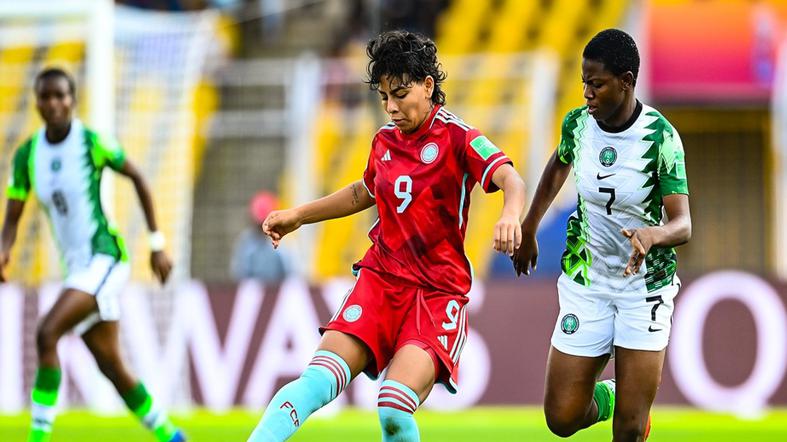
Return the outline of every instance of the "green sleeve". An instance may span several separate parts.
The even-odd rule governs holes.
[[[676,130],[669,124],[665,129],[664,138],[659,150],[659,183],[662,196],[674,194],[688,194],[688,187],[685,160],[685,155],[681,139]]]
[[[575,157],[576,147],[575,130],[579,124],[579,120],[585,107],[580,107],[569,112],[564,119],[561,128],[561,139],[557,149],[557,157],[563,164],[572,164]]]
[[[29,194],[31,187],[32,180],[30,166],[30,161],[33,142],[33,137],[18,148],[13,158],[12,169],[10,176],[8,185],[6,189],[6,194],[9,199],[25,201]]]
[[[95,165],[98,169],[108,166],[117,171],[122,169],[126,160],[126,156],[124,151],[117,140],[111,137],[98,134],[95,132],[88,130],[86,134],[90,144],[91,154]]]

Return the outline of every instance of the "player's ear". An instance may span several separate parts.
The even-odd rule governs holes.
[[[621,82],[622,85],[624,90],[632,89],[634,86],[634,76],[632,72],[631,71],[627,71],[620,76]]]
[[[427,75],[423,83],[425,91],[426,99],[431,101],[434,90],[434,80],[432,76],[431,75]]]

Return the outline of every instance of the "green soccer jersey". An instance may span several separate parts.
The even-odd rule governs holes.
[[[61,142],[54,144],[48,143],[43,127],[18,148],[14,157],[11,175],[6,195],[11,199],[26,201],[32,189],[45,210],[68,271],[85,266],[95,254],[107,254],[120,260],[126,257],[123,241],[105,215],[100,200],[101,177],[104,166],[120,171],[125,161],[125,155],[117,141],[100,136],[75,119],[72,123],[68,136]]]
[[[639,114],[631,125],[618,132],[609,132],[602,129],[584,106],[568,113],[563,123],[561,139],[557,152],[558,159],[563,163],[572,165],[578,194],[577,210],[569,217],[567,228],[567,242],[561,265],[563,272],[576,283],[602,290],[618,290],[650,292],[672,283],[678,265],[674,248],[652,248],[638,274],[626,279],[623,274],[632,250],[629,240],[621,233],[621,229],[630,229],[663,224],[663,197],[672,194],[688,194],[688,188],[682,142],[675,128],[655,109],[646,105],[638,105]]]

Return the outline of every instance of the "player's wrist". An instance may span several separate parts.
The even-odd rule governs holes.
[[[524,221],[522,222],[521,227],[523,235],[530,235],[535,236],[538,228],[538,222],[534,222],[531,218],[526,217]]]
[[[148,237],[151,253],[163,252],[166,245],[166,239],[163,233],[157,230],[156,231],[150,232]]]
[[[520,219],[520,215],[519,211],[514,208],[508,208],[504,206],[501,215],[501,219],[502,217],[509,218],[514,218],[518,224]]]
[[[664,230],[662,226],[651,226],[644,230],[646,234],[651,247],[654,246],[661,246],[664,238]]]
[[[312,209],[310,211],[308,205],[303,205],[297,207],[293,209],[294,220],[294,224],[296,229],[302,225],[307,224],[311,224],[315,222],[319,221],[317,216]]]

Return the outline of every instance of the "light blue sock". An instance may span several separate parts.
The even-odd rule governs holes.
[[[390,380],[385,380],[381,386],[378,398],[378,411],[383,437],[383,442],[416,442],[420,441],[419,431],[416,423],[413,414],[420,404],[418,396],[412,389],[400,383]]]
[[[326,405],[335,398],[344,390],[351,380],[350,368],[343,359],[334,353],[326,351],[317,351],[309,365],[299,378],[281,388],[274,396],[270,402],[260,422],[248,440],[250,442],[281,442],[289,438],[313,412]]]

